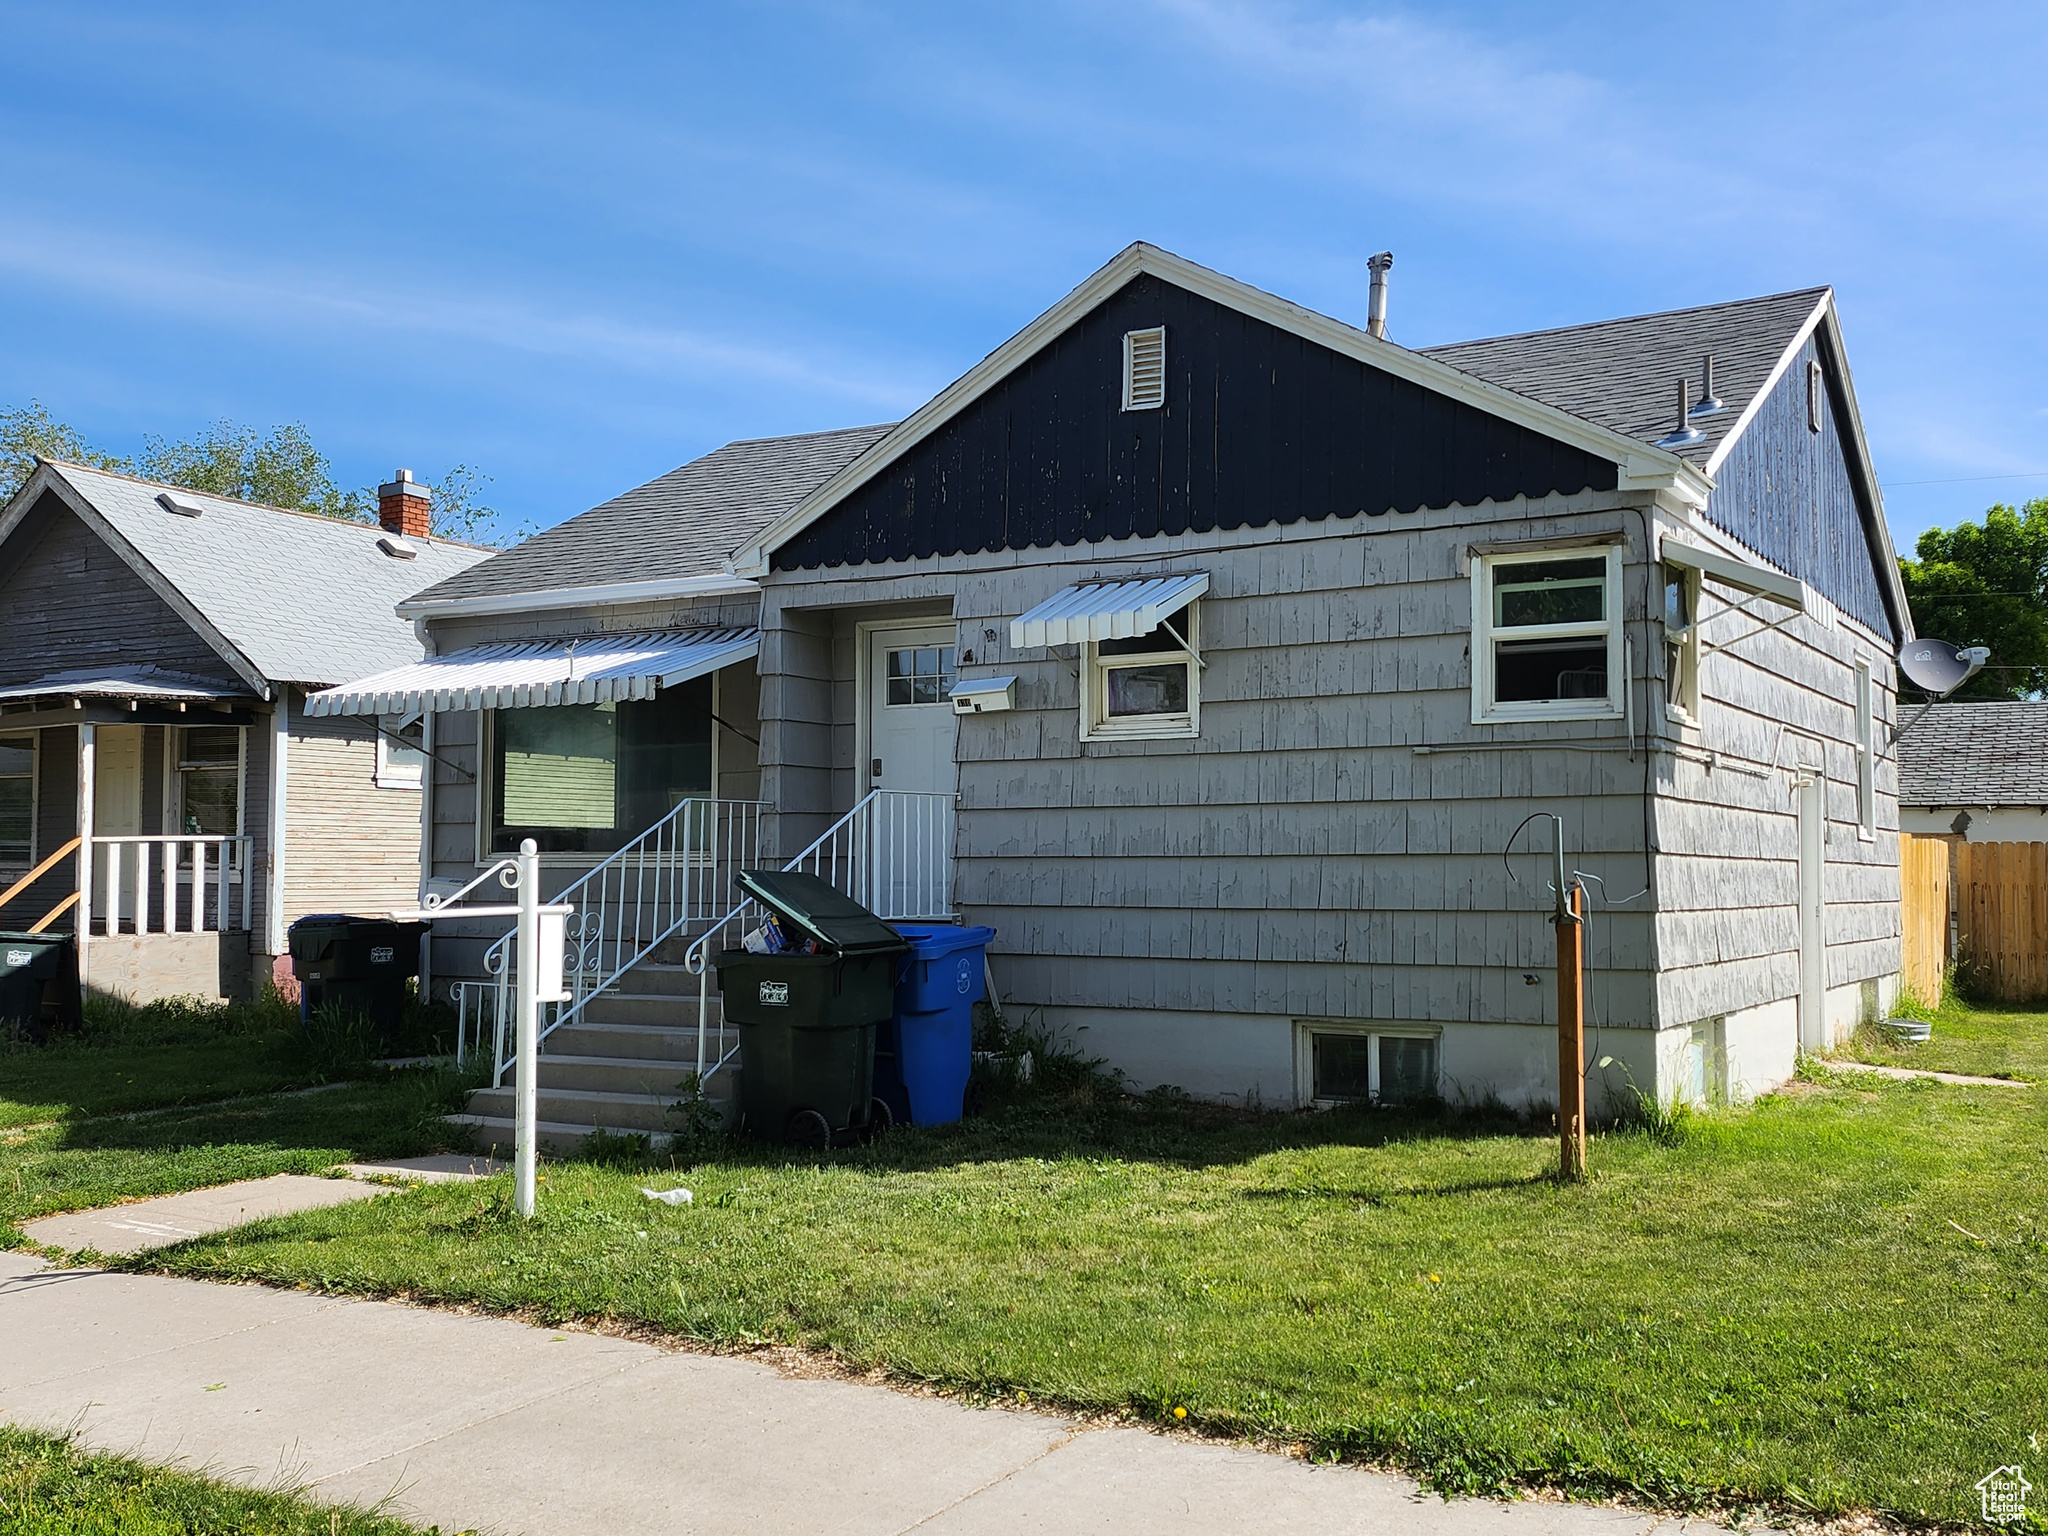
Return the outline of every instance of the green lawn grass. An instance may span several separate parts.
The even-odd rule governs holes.
[[[2048,1031],[2039,1012],[1985,1012],[1951,1002],[1936,1010],[1917,1009],[1914,1016],[1928,1018],[1934,1027],[1930,1040],[1919,1044],[1902,1044],[1883,1027],[1867,1025],[1858,1031],[1847,1053],[1852,1059],[1883,1065],[2012,1078],[2033,1082],[2048,1082]]]
[[[0,1527],[17,1536],[264,1536],[423,1536],[414,1526],[357,1508],[316,1503],[287,1492],[261,1492],[235,1487],[212,1478],[83,1450],[73,1440],[0,1425]]]
[[[2048,1436],[2046,1094],[1822,1077],[1743,1110],[1684,1117],[1673,1127],[1598,1136],[1586,1185],[1555,1184],[1551,1139],[1512,1122],[1366,1112],[1248,1116],[1084,1092],[822,1158],[731,1148],[686,1171],[551,1164],[533,1225],[510,1215],[506,1182],[438,1187],[245,1228],[135,1261],[136,1266],[516,1310],[551,1321],[617,1319],[730,1348],[771,1341],[833,1351],[850,1364],[971,1394],[1021,1394],[1062,1404],[1306,1442],[1318,1453],[1400,1461],[1442,1488],[1474,1491],[1534,1482],[1587,1491],[1625,1490],[1661,1503],[1772,1501],[1820,1511],[1872,1508],[1951,1523],[1972,1517],[1974,1480],[2001,1463],[2039,1464],[2034,1437]],[[674,1210],[639,1195],[645,1183],[688,1183],[696,1204]]]
[[[391,1073],[381,1081],[286,1097],[258,1097],[139,1115],[66,1120],[26,1130],[0,1131],[0,1247],[21,1242],[12,1224],[48,1215],[286,1172],[317,1173],[345,1161],[439,1151],[460,1139],[439,1117],[461,1103],[466,1083],[449,1072],[416,1069]]]

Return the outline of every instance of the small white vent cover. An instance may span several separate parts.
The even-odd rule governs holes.
[[[416,547],[401,536],[394,533],[386,533],[377,540],[378,547],[388,556],[398,559],[409,560],[416,558],[418,551]]]
[[[1165,358],[1165,327],[1149,328],[1124,334],[1123,409],[1127,411],[1155,409],[1163,407],[1166,390]]]
[[[202,515],[202,508],[196,503],[184,500],[169,492],[162,492],[155,498],[158,504],[165,510],[175,515],[196,519]]]

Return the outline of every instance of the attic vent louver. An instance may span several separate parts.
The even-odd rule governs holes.
[[[1163,406],[1166,392],[1165,365],[1165,327],[1161,327],[1125,333],[1124,339],[1123,410],[1128,411],[1156,409]]]
[[[202,509],[198,504],[184,500],[168,492],[158,493],[155,499],[163,509],[175,515],[196,519],[202,515]]]
[[[377,542],[379,547],[386,555],[397,559],[410,560],[416,558],[418,553],[417,547],[398,534],[393,533],[381,536]]]

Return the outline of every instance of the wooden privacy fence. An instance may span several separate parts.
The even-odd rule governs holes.
[[[2048,999],[2048,842],[1957,842],[1953,870],[1958,959],[1968,969],[1971,988],[1987,999],[2021,1004]]]
[[[1938,1003],[1942,995],[1949,942],[1951,909],[1951,858],[1949,840],[1938,837],[1922,837],[1901,833],[1900,844],[1903,945],[1903,977],[1906,987],[1929,1004]]]

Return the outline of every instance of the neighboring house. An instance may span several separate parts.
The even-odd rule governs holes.
[[[624,994],[573,1003],[543,1119],[633,1125],[630,1090],[573,1092],[570,1069],[596,1071],[604,1028],[694,1022],[696,990],[679,945],[726,913],[731,863],[799,856],[888,915],[956,915],[995,926],[994,978],[1013,1011],[1060,1028],[1143,1083],[1282,1105],[1429,1093],[1554,1101],[1557,1069],[1547,812],[1561,816],[1570,868],[1590,874],[1588,1059],[1609,1092],[1684,1097],[1763,1090],[1889,1000],[1900,967],[1892,657],[1911,630],[1828,289],[1417,352],[1137,244],[900,425],[733,444],[413,597],[434,656],[316,699],[315,710],[428,713],[433,877],[446,890],[531,835],[572,900],[612,937],[588,973]],[[482,975],[492,927],[436,941],[442,980]],[[611,895],[654,869],[687,889],[662,914]]]
[[[1906,713],[1907,728],[1898,740],[1900,830],[1923,836],[1953,836],[1972,842],[2048,842],[2048,703],[2040,700],[1936,704],[1918,719],[1916,710]]]
[[[421,794],[417,719],[307,720],[302,694],[420,656],[421,643],[393,604],[422,583],[455,575],[489,552],[425,537],[429,500],[406,472],[380,490],[381,527],[245,503],[65,463],[43,462],[0,514],[0,887],[0,927],[77,931],[87,987],[134,998],[247,996],[284,950],[287,925],[310,911],[379,912],[417,900]]]

